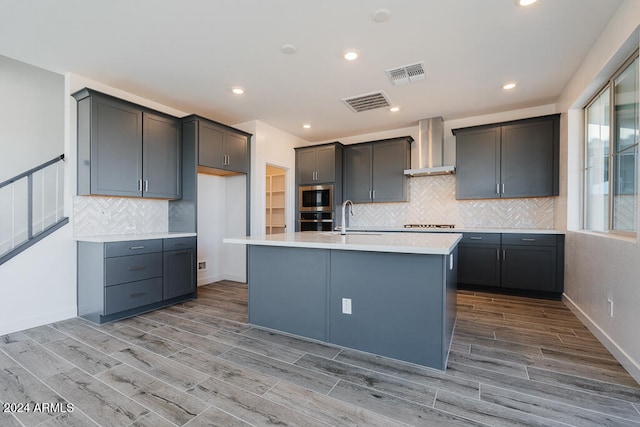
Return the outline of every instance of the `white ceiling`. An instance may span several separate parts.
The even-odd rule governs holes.
[[[0,0],[0,55],[62,73],[75,73],[189,113],[196,113],[229,124],[258,119],[311,142],[415,125],[418,119],[441,115],[445,120],[553,103],[615,12],[622,0],[541,0],[526,9],[515,5],[515,0]],[[354,114],[340,99],[381,90],[402,110],[395,114],[383,109]],[[383,71],[424,60],[427,74],[426,80],[394,87]],[[382,7],[392,12],[388,22],[373,22],[372,13]],[[356,62],[346,62],[341,55],[347,48],[356,48],[361,56]],[[280,52],[282,44],[294,44],[298,52],[289,56]],[[511,92],[502,91],[502,84],[513,80],[519,85]],[[247,90],[243,96],[233,95],[229,89],[237,84]],[[311,123],[311,129],[302,129],[302,123]]]

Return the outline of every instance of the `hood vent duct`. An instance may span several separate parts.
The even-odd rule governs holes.
[[[342,99],[353,112],[362,112],[379,108],[387,108],[391,106],[391,103],[386,94],[382,91],[371,93]]]
[[[404,175],[417,176],[451,174],[455,173],[455,166],[444,165],[444,126],[442,117],[435,117],[426,119],[419,120],[419,133],[417,151],[418,149],[418,161],[417,168],[404,170]]]

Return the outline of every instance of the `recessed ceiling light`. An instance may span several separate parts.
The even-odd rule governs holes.
[[[390,108],[390,112],[397,112],[401,109],[399,107],[395,106]]]
[[[378,22],[378,23],[387,21],[390,17],[391,13],[388,9],[378,9],[372,14],[372,19],[374,22]]]
[[[344,53],[344,59],[349,60],[347,61],[352,61],[358,58],[358,52],[355,50],[349,50]]]
[[[517,0],[516,3],[517,5],[522,6],[529,6],[537,2],[537,0]]]
[[[245,94],[244,93],[244,89],[241,87],[233,87],[232,90],[233,93],[237,95]]]
[[[291,44],[283,44],[280,49],[282,53],[287,54],[292,54],[296,53],[297,49],[296,46],[295,46]]]
[[[503,89],[506,90],[510,90],[515,88],[516,87],[516,83],[510,82],[512,83],[507,83],[502,86]]]
[[[311,125],[309,124],[304,124],[301,126],[305,129],[310,129],[311,127]]]

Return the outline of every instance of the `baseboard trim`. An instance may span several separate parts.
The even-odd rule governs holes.
[[[23,319],[17,322],[6,323],[0,325],[0,336],[25,330],[76,317],[77,315],[77,307],[75,305],[64,310],[59,310],[55,312],[51,312]]]
[[[218,274],[219,275],[212,275],[198,278],[197,282],[197,286],[201,286],[216,282],[224,279],[224,277],[223,276]]]
[[[562,299],[567,306],[609,351],[639,384],[640,382],[640,365],[635,361],[604,331],[569,297],[565,294],[563,294]]]

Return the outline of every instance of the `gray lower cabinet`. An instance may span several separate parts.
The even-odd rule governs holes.
[[[344,198],[357,203],[368,202],[400,202],[408,200],[408,179],[403,170],[410,168],[410,145],[413,140],[410,136],[389,139],[345,146],[344,151]]]
[[[89,89],[84,89],[73,94],[78,104],[78,195],[96,195],[179,199],[181,195],[181,123],[177,118],[146,109],[141,106]]]
[[[249,139],[251,135],[230,127],[196,115],[192,115],[183,119],[183,125],[184,133],[190,138],[195,138],[197,142],[198,164],[200,172],[218,175],[247,174],[249,170]]]
[[[563,293],[564,249],[564,236],[556,234],[498,233],[464,233],[463,238],[459,244],[459,261],[458,280],[460,284],[473,286],[478,285],[513,290],[559,294]]]
[[[559,245],[562,252],[563,244],[558,244],[559,235],[519,234],[502,234],[502,260],[501,279],[502,287],[512,289],[532,290],[557,293],[563,290],[559,277],[558,270],[563,268],[558,257]]]
[[[196,238],[172,238],[163,240],[163,298],[168,299],[177,297],[195,292],[197,279],[196,274]]]
[[[157,239],[117,242],[78,242],[78,315],[97,323],[102,323],[127,317],[160,307],[196,297],[195,258],[196,237],[183,238]],[[183,256],[188,252],[191,256]]]
[[[462,239],[458,245],[459,268],[458,271],[458,282],[467,284],[498,287],[500,286],[500,261],[501,235],[498,233],[464,233]]]
[[[559,187],[559,115],[551,115],[503,123],[452,130],[456,137],[456,199],[541,197],[558,195]]]

